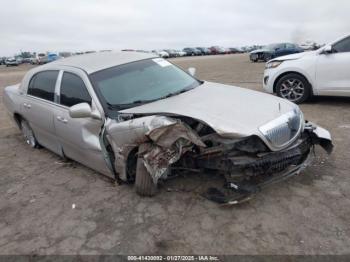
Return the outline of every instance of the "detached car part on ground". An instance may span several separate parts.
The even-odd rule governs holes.
[[[162,58],[157,58],[153,55],[134,52],[98,53],[67,58],[33,69],[27,73],[21,84],[5,88],[4,103],[10,114],[21,129],[27,143],[33,147],[41,145],[62,156],[73,159],[120,182],[135,183],[136,190],[140,195],[151,196],[157,192],[157,183],[184,171],[214,172],[225,177],[226,182],[223,189],[210,188],[204,195],[216,202],[234,204],[249,198],[266,185],[299,173],[310,163],[314,145],[319,144],[330,154],[332,147],[331,137],[327,131],[309,122],[305,122],[302,113],[296,105],[276,97],[242,88],[197,80],[193,77],[194,69],[187,73]]]

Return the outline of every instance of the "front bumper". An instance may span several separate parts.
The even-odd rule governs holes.
[[[333,148],[331,137],[328,131],[309,122],[305,124],[305,130],[298,140],[291,146],[283,150],[276,152],[271,152],[263,153],[252,156],[251,155],[227,157],[209,160],[209,167],[216,167],[225,172],[226,186],[226,194],[220,191],[212,188],[207,191],[206,197],[214,201],[224,204],[237,204],[250,198],[255,194],[268,185],[276,183],[298,174],[311,164],[313,159],[314,154],[313,147],[319,144],[327,153],[331,153]]]
[[[263,81],[263,86],[264,90],[268,92],[269,93],[273,93],[275,92],[274,88],[274,84],[279,74],[278,69],[279,68],[270,68],[264,70]]]

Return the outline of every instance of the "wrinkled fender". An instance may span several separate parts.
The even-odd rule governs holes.
[[[165,171],[169,165],[177,161],[185,151],[182,150],[184,145],[190,143],[200,146],[205,146],[196,133],[184,123],[177,119],[163,116],[153,115],[155,116],[147,116],[120,122],[114,119],[107,119],[106,124],[106,137],[112,148],[115,155],[115,169],[120,179],[127,181],[127,163],[128,157],[131,151],[140,145],[149,142],[152,146],[148,148],[147,152],[143,152],[146,167],[155,182]],[[170,158],[164,159],[168,156]]]

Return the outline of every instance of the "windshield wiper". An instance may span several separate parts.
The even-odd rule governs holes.
[[[185,88],[181,90],[176,92],[170,93],[164,96],[157,99],[158,100],[168,98],[179,94],[184,93],[192,89],[195,89],[192,87],[190,88]]]
[[[116,110],[126,109],[131,107],[135,105],[138,105],[147,103],[155,101],[156,99],[152,100],[136,100],[130,103],[122,104],[113,104],[107,103],[109,109],[118,109]]]
[[[192,89],[194,89],[194,87],[188,87],[179,91],[167,94],[167,95],[155,99],[145,100],[136,100],[132,102],[125,104],[113,104],[107,103],[108,108],[112,110],[115,109],[119,110],[126,109],[132,107],[136,105],[140,105],[152,102],[159,100],[164,99],[180,94],[188,91]]]

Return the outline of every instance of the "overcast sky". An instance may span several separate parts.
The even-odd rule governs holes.
[[[325,43],[346,34],[350,34],[350,0],[344,0],[244,0],[103,0],[0,0],[1,13],[0,18],[0,55],[12,55],[21,51],[70,51],[132,48],[133,49],[151,49],[170,48],[181,49],[186,46],[207,46],[218,45],[229,47],[285,41],[299,42],[309,40]]]

